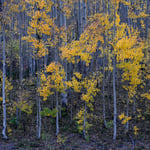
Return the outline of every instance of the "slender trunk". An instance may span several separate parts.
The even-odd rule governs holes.
[[[82,31],[83,33],[86,27],[87,22],[86,17],[86,3],[84,0],[82,3]],[[83,129],[83,133],[85,140],[86,138],[86,112],[87,106],[86,105],[87,105],[85,101],[85,110],[84,117]],[[85,73],[83,72],[83,77],[85,77],[87,72],[88,68],[85,63],[84,61],[83,64],[83,71],[84,69],[85,67]]]
[[[86,101],[85,103],[85,111],[84,116],[83,129],[83,133],[85,140],[86,138]]]
[[[33,71],[34,73],[36,72],[32,70],[34,70],[33,67],[34,69],[33,64],[33,60],[32,56],[33,58],[32,50],[30,44],[31,43],[26,43],[28,44],[29,56],[29,77],[31,78],[33,75]],[[27,17],[27,26],[29,26],[29,19],[30,19],[28,15]],[[31,11],[30,9],[29,12]]]
[[[109,60],[110,54],[109,53],[109,49],[107,49],[107,53],[108,65],[108,72],[107,70],[108,76],[108,81],[107,85],[108,89],[107,87],[108,95],[108,99],[107,97],[108,101],[108,106],[107,113],[108,111],[110,115],[110,107],[111,93],[111,72],[109,68],[109,64],[110,64]],[[111,11],[110,13],[110,0],[108,0],[108,8],[107,12],[110,16]],[[108,36],[108,32],[107,30],[107,34]]]
[[[98,0],[96,2],[96,6],[95,10],[96,8],[96,13],[99,13],[100,11],[100,1]]]
[[[61,98],[62,96],[61,101],[61,105],[62,107],[66,106],[68,102],[67,94],[67,90],[65,87],[65,93],[61,93]],[[67,29],[66,16],[65,12],[61,15],[62,17],[60,20],[60,25],[63,25],[64,22],[65,31],[65,33]],[[66,72],[64,81],[67,81],[67,62],[65,59],[62,63],[64,67],[65,72]],[[60,0],[60,8],[62,8],[62,4]],[[64,40],[67,40],[67,33],[66,35],[66,39]],[[65,47],[67,44],[67,42],[65,42]],[[61,114],[61,109],[60,112]]]
[[[38,135],[39,131],[39,119],[38,106],[38,96],[36,92],[36,102],[37,108],[36,121],[36,135],[38,139],[38,137],[39,133]]]
[[[115,79],[116,81],[115,76],[115,69],[116,65],[115,56],[113,56],[113,89],[114,103],[114,127],[113,140],[116,140],[117,127],[116,122],[117,112],[116,99],[116,90]]]
[[[104,0],[103,1],[103,13],[105,13],[105,4]]]
[[[5,70],[6,72],[5,67],[6,58],[5,53],[5,29],[4,22],[2,26],[3,30],[3,82],[2,89],[3,103],[3,128],[2,132],[4,140],[5,139],[7,139],[6,132],[6,108],[5,93],[5,78],[6,74]]]
[[[56,91],[56,107],[57,111],[56,118],[56,135],[60,134],[59,133],[59,109],[58,106],[59,108],[58,104],[59,100],[58,99],[58,91]]]
[[[96,12],[96,4],[95,0],[93,0],[94,4],[93,5],[93,16]]]
[[[73,119],[73,115],[72,104],[71,93],[71,89],[69,89],[69,99],[71,102],[71,116],[70,114],[71,124],[72,124]]]
[[[86,18],[86,2],[84,0],[82,3],[82,31],[83,33],[86,26],[87,21]]]
[[[148,28],[149,24],[149,17],[150,16],[146,17],[146,31],[145,29],[146,33],[146,37],[148,40],[149,33],[149,29],[148,31],[149,27]],[[149,14],[149,5],[150,1],[148,0],[147,1],[147,12],[145,13]]]
[[[36,66],[35,68],[36,64],[35,54],[33,54],[33,59],[32,63],[34,64],[32,64],[33,66],[32,70],[33,68],[32,72],[33,70],[33,74],[35,77],[35,72],[36,68],[35,70]]]
[[[104,54],[103,59],[103,114],[104,124],[107,129],[106,115],[105,112],[106,114],[105,109],[105,53],[104,55],[105,51],[105,44],[106,40],[105,33],[103,35],[104,39],[104,43],[103,54]],[[103,13],[105,13],[105,7],[104,0],[103,1]]]
[[[90,6],[90,0],[87,0],[87,14],[89,17],[91,13]]]
[[[39,122],[39,128],[38,135],[38,139],[40,139],[41,135],[41,113],[40,115],[41,109],[40,96],[38,96],[38,108]],[[40,76],[39,78],[39,88],[40,86]]]
[[[126,115],[128,119],[128,115],[129,111],[128,113],[129,109],[129,98],[127,95],[127,104]],[[128,22],[127,22],[129,27],[131,28],[131,22],[129,21],[131,21],[128,15]],[[127,132],[129,127],[129,122],[127,120],[126,127]],[[129,8],[127,5],[127,13],[129,9]],[[128,2],[130,1],[128,0],[127,0]],[[126,94],[128,95],[128,93]]]
[[[21,18],[22,20],[21,15],[21,11],[18,15],[20,16],[18,16],[19,22],[18,20],[19,25],[18,23],[19,27],[19,33],[20,31],[19,38],[19,80],[20,84],[19,89],[19,94],[20,98],[19,96],[19,101],[22,101],[22,87],[23,73],[23,66],[22,51],[22,42],[21,37],[22,37],[21,22]],[[21,121],[21,111],[19,108],[19,118]]]
[[[11,19],[11,33],[12,31],[11,37],[12,39],[10,53],[10,79],[13,79],[13,75],[12,70],[13,72],[12,64],[13,60],[12,56],[13,58],[12,54],[13,44],[14,34],[13,29],[14,31],[14,19],[12,14]],[[12,91],[10,96],[11,98],[12,96]]]
[[[41,113],[40,115],[41,110],[40,97],[38,91],[36,94],[36,99],[37,109],[37,113],[36,128],[37,138],[40,139],[41,135]],[[40,82],[39,69],[39,65],[40,67],[38,60],[37,61],[37,67],[38,71],[37,72],[37,90],[40,86]]]
[[[41,113],[40,115],[41,110],[40,97],[38,92],[36,92],[37,96],[36,99],[37,97],[36,101],[37,99],[37,138],[40,139],[41,135]],[[37,69],[36,67],[37,71],[37,90],[40,86],[40,78],[41,64],[41,59],[40,58],[36,61],[37,65],[36,63],[37,67],[36,65]],[[36,37],[39,43],[40,43],[41,37],[39,34],[40,31],[36,29]],[[41,20],[40,17],[39,19],[38,17],[37,24],[39,24]],[[37,50],[38,53],[39,49],[39,47]],[[38,9],[39,11],[41,10],[39,9]]]
[[[40,139],[41,135],[41,106],[39,93],[37,93],[37,97],[38,105],[37,107],[38,111],[38,139]],[[39,74],[40,68],[40,60],[39,63],[39,68],[36,69],[39,69],[38,71],[37,80],[38,84],[37,82],[37,88],[41,87],[40,86],[40,74]]]
[[[116,120],[117,116],[117,111],[116,96],[116,80],[115,76],[116,70],[116,58],[114,53],[113,56],[113,89],[114,103],[114,129],[113,136],[113,140],[116,140],[117,128]],[[116,9],[114,5],[114,38],[116,35],[116,23],[115,25],[116,17]]]
[[[57,89],[55,93],[56,99],[56,111],[57,109],[56,118],[56,135],[60,134],[59,133],[59,103],[58,92]],[[54,58],[55,57],[54,59],[57,65],[58,61],[58,49],[56,45],[55,44],[55,49],[54,50],[56,51],[54,52],[55,54]],[[53,7],[53,11],[54,13],[53,14],[55,15],[56,21],[57,26],[58,24],[58,19],[57,12],[57,8],[55,7]],[[55,39],[55,25],[54,27],[54,41]],[[53,0],[54,3],[57,3],[57,0]]]
[[[126,112],[127,110],[126,115],[128,119],[129,113],[129,97],[127,95],[127,108]],[[127,132],[129,127],[129,122],[127,120],[126,127]]]
[[[108,14],[110,14],[110,0],[108,0]]]
[[[29,55],[29,77],[31,78],[33,74],[33,70],[32,65],[33,67],[32,62],[32,54],[31,49],[29,45],[29,44],[28,42]]]
[[[64,18],[63,18],[63,13],[62,13],[62,0],[59,1],[59,7],[60,7],[60,10],[58,10],[59,11],[59,16],[58,17],[59,17],[59,20],[58,20],[59,26],[61,28],[63,24],[63,20]],[[62,106],[65,96],[63,92],[61,93],[61,100],[60,100],[61,102],[60,103],[61,104],[58,109],[59,109],[59,117],[61,119],[62,116],[61,114],[61,106]],[[61,47],[61,43],[62,43],[61,39],[59,38],[59,47]],[[64,66],[64,63],[62,62],[63,67]],[[56,102],[56,103],[58,103]],[[58,24],[57,24],[58,25]],[[57,54],[58,55],[58,54]],[[58,58],[57,58],[58,59]],[[57,61],[56,61],[57,62]],[[56,125],[57,126],[57,125]],[[57,127],[56,127],[57,128]],[[57,130],[57,129],[56,129]],[[57,132],[57,131],[56,132]],[[56,133],[57,134],[57,133]]]
[[[105,109],[105,55],[103,58],[103,115],[104,123],[105,127],[107,127],[106,116],[105,112],[106,114]]]
[[[22,39],[21,41],[22,36],[21,25],[21,11],[19,14],[19,22],[18,22],[20,27],[19,30],[20,34],[19,35],[19,51],[20,49],[19,54],[19,65],[20,69],[19,67],[20,71],[19,77],[20,83],[20,88],[22,88],[22,84],[23,74],[23,64],[22,51]]]
[[[82,32],[82,25],[81,12],[81,0],[78,0],[78,40]]]
[[[133,101],[133,113],[135,116],[136,106],[136,98],[134,94]]]

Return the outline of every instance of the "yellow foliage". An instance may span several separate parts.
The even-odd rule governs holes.
[[[78,73],[80,72],[75,72],[74,74],[77,78],[81,80],[82,78],[82,74]]]
[[[82,33],[79,40],[73,41],[69,44],[65,45],[67,46],[62,46],[60,49],[62,53],[62,58],[65,59],[70,62],[74,64],[77,63],[78,59],[85,62],[86,64],[86,66],[88,66],[92,58],[92,54],[97,51],[97,44],[99,40],[102,43],[104,43],[103,34],[106,30],[111,28],[113,26],[109,24],[109,19],[108,15],[96,14],[94,16],[89,19],[89,25],[84,31],[84,33]]]
[[[83,126],[85,111],[86,110],[82,108],[77,114],[75,118],[78,125],[78,129],[80,133],[81,132],[83,131]],[[88,123],[87,119],[91,117],[86,111],[86,123],[85,124],[86,132],[88,132],[88,130],[92,125]]]
[[[72,79],[72,86],[75,92],[80,92],[82,87],[81,88],[81,83],[79,81],[78,82],[74,76]]]
[[[59,133],[57,136],[57,143],[64,144],[67,138],[66,137],[62,137]]]
[[[142,67],[143,66],[139,63],[141,62],[144,55],[143,51],[142,50],[144,47],[144,43],[138,39],[138,37],[139,33],[134,29],[131,26],[131,29],[124,25],[120,25],[117,31],[116,44],[114,44],[115,52],[117,56],[118,67],[122,69],[124,71],[122,75],[122,81],[127,81],[130,83],[127,85],[123,85],[123,88],[127,90],[128,91],[128,95],[131,99],[136,93],[136,90],[138,85],[142,83],[142,79],[141,81],[139,72]],[[128,30],[129,35],[127,36],[126,37],[126,33]],[[121,26],[122,28],[123,29],[119,29]],[[121,35],[121,37],[119,36]],[[119,38],[120,37],[120,40]]]
[[[124,114],[123,112],[120,116],[119,114],[119,119],[121,120],[123,121],[120,123],[125,124],[130,120],[131,120],[131,117],[128,117],[124,115]],[[123,119],[124,120],[122,120],[122,119]]]
[[[133,129],[134,130],[134,134],[137,135],[139,133],[137,132],[139,129],[139,127],[138,129],[135,125]]]
[[[126,124],[130,119],[131,121],[131,117],[129,117],[125,116],[121,123],[124,124]]]
[[[120,116],[119,114],[119,119],[122,120],[125,116],[123,112]]]
[[[54,93],[53,89],[59,92],[64,92],[65,88],[65,83],[67,86],[67,83],[65,81],[65,72],[62,66],[58,63],[53,62],[51,63],[46,67],[46,72],[44,73],[43,71],[41,74],[41,85],[39,89],[38,90],[38,91],[43,98],[43,100],[47,100],[47,97],[53,94],[54,94]],[[45,75],[46,73],[47,75],[47,76]],[[69,84],[68,85],[69,87]]]
[[[141,95],[142,97],[146,97],[149,101],[150,99],[150,89],[148,92]]]
[[[8,98],[10,92],[13,88],[13,86],[12,86],[10,81],[9,81],[7,77],[5,77],[5,90],[6,98]],[[2,71],[0,71],[0,82],[1,80],[0,85],[0,91],[2,91],[3,75]],[[2,101],[2,98],[0,98],[0,101]]]
[[[26,112],[27,114],[31,114],[32,112],[32,104],[28,102],[27,101],[27,100],[22,99],[19,101],[15,104],[14,104],[16,108],[18,108],[22,111]]]
[[[90,100],[90,96],[88,94],[86,95],[87,94],[82,94],[81,100],[82,98],[82,100],[87,102],[88,104]]]
[[[8,124],[7,126],[7,131],[10,137],[11,134],[12,136],[12,130],[10,126]]]

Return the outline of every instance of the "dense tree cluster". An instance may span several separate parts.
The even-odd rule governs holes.
[[[1,101],[0,110],[1,119],[0,128],[5,139],[13,134],[23,122],[24,132],[29,132],[28,126],[34,125],[36,130],[31,131],[40,139],[42,133],[46,131],[49,134],[54,131],[49,130],[50,119],[56,121],[56,133],[58,140],[62,140],[59,134],[61,131],[61,122],[66,116],[70,123],[77,126],[78,132],[83,135],[86,140],[88,138],[93,127],[98,125],[111,130],[113,140],[116,140],[118,128],[128,133],[134,137],[141,132],[137,122],[143,123],[150,122],[150,51],[149,0],[89,0],[5,0],[1,0],[0,7],[0,42],[1,47],[0,56],[0,103]],[[31,124],[25,126],[29,119]]]

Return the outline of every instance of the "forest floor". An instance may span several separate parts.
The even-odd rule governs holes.
[[[23,124],[18,125],[18,128],[16,129],[12,125],[12,129],[10,133],[7,133],[8,137],[8,140],[4,140],[0,134],[0,150],[150,150],[150,122],[149,117],[141,123],[142,122],[138,121],[136,123],[139,129],[137,135],[134,134],[133,127],[133,121],[136,120],[131,120],[129,124],[129,132],[125,131],[125,125],[123,125],[118,120],[117,125],[117,137],[115,141],[113,139],[113,125],[110,121],[108,128],[104,127],[103,120],[98,119],[94,120],[91,120],[92,126],[89,131],[86,139],[84,139],[82,134],[80,134],[78,130],[75,121],[71,124],[68,116],[66,114],[60,122],[60,134],[56,138],[55,131],[56,130],[55,123],[55,119],[48,117],[42,117],[42,123],[41,138],[39,139],[36,138],[36,123],[33,117],[29,117],[24,128]],[[0,126],[0,130],[2,130],[1,128]]]
[[[114,141],[113,142],[112,137],[109,137],[109,135],[105,137],[104,136],[99,139],[98,137],[98,133],[96,134],[90,135],[89,139],[85,140],[82,135],[81,135],[78,133],[72,133],[68,134],[69,133],[65,134],[59,139],[59,143],[55,135],[45,136],[45,138],[42,134],[42,138],[40,140],[35,138],[35,137],[27,135],[23,135],[19,137],[15,137],[15,138],[12,137],[9,139],[8,140],[0,139],[0,150],[150,150],[150,141],[148,140],[140,140],[136,139],[136,140],[129,137],[129,138],[126,137],[119,139],[119,137]]]

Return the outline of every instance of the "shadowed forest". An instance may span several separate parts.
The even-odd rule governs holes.
[[[0,0],[0,150],[99,150],[150,150],[150,27],[149,18],[150,20],[149,0]]]

